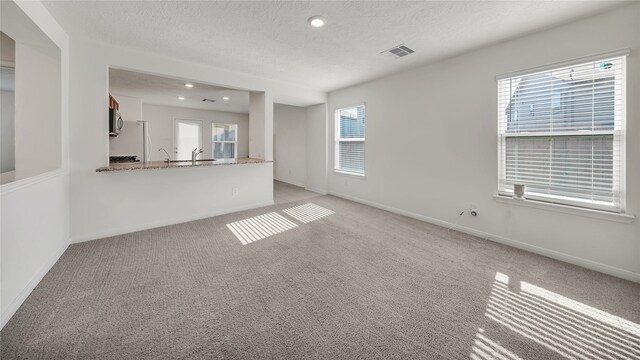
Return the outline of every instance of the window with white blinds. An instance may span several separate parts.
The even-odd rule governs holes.
[[[498,88],[499,194],[513,196],[513,184],[525,184],[525,198],[590,208],[624,213],[625,121],[624,103],[625,95],[625,55],[499,79]]]
[[[365,138],[365,105],[340,109],[336,110],[335,151],[335,169],[338,171],[356,174],[360,175],[364,175]]]
[[[237,152],[238,124],[220,124],[212,123],[212,158],[216,160],[237,159]]]

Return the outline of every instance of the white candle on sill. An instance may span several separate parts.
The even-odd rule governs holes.
[[[525,189],[525,185],[523,184],[514,184],[514,197],[520,199],[522,199],[524,195]]]

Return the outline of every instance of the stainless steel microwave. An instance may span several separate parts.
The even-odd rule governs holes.
[[[109,112],[109,135],[112,136],[117,136],[121,131],[123,127],[123,120],[120,114],[116,109],[111,109],[110,107]]]

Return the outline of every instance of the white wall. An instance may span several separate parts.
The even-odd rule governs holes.
[[[640,10],[639,3],[570,24],[499,44],[410,71],[330,93],[331,115],[338,108],[366,102],[366,177],[356,177],[330,172],[330,192],[442,224],[456,222],[459,211],[472,203],[477,204],[480,215],[476,218],[464,216],[458,222],[467,231],[640,282],[640,218],[629,224],[495,202],[493,196],[497,189],[497,105],[496,75],[623,48],[632,48],[627,64],[627,197],[628,213],[640,216],[640,115]],[[328,147],[333,149],[333,136],[329,136]],[[333,153],[331,149],[329,164],[333,164]],[[333,116],[330,116],[330,129],[333,129]]]
[[[62,148],[61,143],[61,59],[60,50],[42,30],[32,22],[24,12],[13,2],[2,3],[2,31],[15,41],[15,107],[14,111],[15,121],[15,180],[23,179],[44,173],[61,167]]]
[[[171,169],[90,174],[76,174],[73,179],[73,193],[82,195],[88,200],[78,205],[79,200],[75,198],[76,206],[80,205],[89,211],[75,212],[72,224],[74,232],[73,242],[89,240],[209,217],[256,207],[273,204],[272,163],[240,165],[223,165],[193,168],[179,168]],[[237,194],[232,194],[232,188],[238,189]]]
[[[0,65],[11,69],[2,69],[0,77],[0,160],[0,185],[14,180],[15,160],[15,73],[14,69],[15,63],[15,44],[14,40],[2,32],[0,32]]]
[[[224,72],[218,69],[106,44],[84,38],[81,34],[72,34],[73,43],[72,50],[70,136],[71,156],[71,236],[73,242],[82,241],[205,217],[252,207],[267,205],[273,202],[273,164],[215,166],[210,168],[180,169],[118,173],[96,173],[95,169],[108,164],[109,149],[107,114],[105,105],[108,91],[107,69],[111,67],[143,72],[210,84],[237,88],[265,94],[269,99],[263,106],[266,111],[274,95],[310,98],[312,102],[324,98],[324,94],[266,80]],[[265,122],[264,145],[272,142],[272,111],[270,125]],[[147,110],[143,108],[143,119],[153,122]],[[272,149],[264,147],[263,153],[268,160]],[[232,195],[231,187],[238,189],[238,195]],[[155,151],[161,144],[153,144]],[[155,129],[152,123],[149,130]]]
[[[1,150],[0,148],[0,173],[3,173],[15,170],[15,93],[12,91],[4,91],[0,91],[0,100],[1,112],[0,116],[1,120],[0,131],[2,138],[0,141]]]
[[[0,263],[1,275],[0,288],[1,326],[5,325],[29,294],[60,256],[69,244],[69,207],[68,144],[69,38],[40,2],[20,2],[18,5],[26,14],[55,44],[60,49],[59,90],[60,95],[57,106],[60,115],[49,113],[44,121],[57,121],[57,133],[48,134],[52,138],[58,135],[58,165],[60,169],[0,186]],[[5,6],[15,6],[13,2],[2,1],[2,16],[7,15]],[[35,151],[38,144],[31,143],[29,147]],[[26,26],[26,22],[20,21],[20,26]],[[3,17],[3,26],[7,23]]]
[[[136,119],[143,119],[149,122],[149,134],[152,146],[150,160],[155,161],[163,161],[167,156],[162,152],[158,152],[159,147],[166,149],[175,161],[173,138],[174,128],[174,121],[178,119],[201,120],[203,124],[203,154],[198,158],[212,158],[212,144],[211,140],[212,128],[212,123],[238,124],[238,157],[249,157],[249,125],[248,114],[235,113],[194,109],[180,107],[149,104],[143,104],[141,99],[119,95],[113,95],[120,105],[120,111],[124,121],[124,125],[122,131],[118,136],[109,138],[109,155],[135,155],[142,160],[142,127],[138,124]]]
[[[249,121],[250,126],[249,133],[249,156],[252,158],[262,159],[272,161],[273,159],[273,108],[274,104],[272,95],[268,92],[250,92]]]
[[[16,179],[26,178],[59,168],[61,164],[61,151],[60,94],[60,59],[59,54],[52,56],[31,45],[22,43],[16,37],[16,57],[15,128],[15,147]]]
[[[306,160],[306,108],[277,104],[274,108],[274,179],[302,187],[306,186],[307,167]]]
[[[190,109],[178,107],[143,104],[143,114],[144,120],[149,121],[149,131],[152,143],[151,160],[162,160],[166,158],[165,152],[158,152],[158,148],[164,148],[169,152],[173,160],[175,155],[172,151],[174,141],[173,137],[174,129],[174,120],[178,119],[197,120],[203,121],[203,153],[198,157],[202,159],[209,159],[213,157],[212,134],[212,123],[233,124],[238,124],[238,135],[237,154],[238,158],[249,157],[249,114],[234,113],[205,110]],[[138,143],[142,142],[140,137]]]
[[[111,94],[118,103],[119,107],[118,111],[122,117],[123,121],[136,123],[138,121],[143,120],[142,103],[142,99],[134,97],[121,95]]]
[[[327,129],[328,131],[327,104],[323,104],[306,107],[306,162],[307,166],[306,185],[306,189],[312,191],[324,194],[329,192],[328,183],[328,136]]]
[[[57,174],[49,178],[12,191],[2,193],[0,212],[1,216],[0,227],[1,251],[1,281],[0,302],[2,309],[2,325],[3,327],[46,273],[60,257],[69,244],[69,218],[68,207],[69,197],[67,174]]]

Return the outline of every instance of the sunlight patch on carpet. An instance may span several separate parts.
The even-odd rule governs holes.
[[[485,314],[489,318],[514,332],[547,348],[568,359],[640,359],[640,325],[622,318],[540,287],[523,281],[519,283],[519,292],[509,287],[509,276],[497,272]]]
[[[473,360],[490,360],[494,359],[505,360],[523,360],[522,358],[502,346],[498,343],[488,338],[485,333],[484,329],[479,328],[475,338],[474,343],[470,357]]]
[[[306,204],[282,210],[283,212],[292,217],[304,223],[308,223],[322,218],[330,215],[335,214],[335,212],[315,204],[311,203]]]
[[[233,222],[226,225],[233,234],[245,245],[294,228],[298,226],[296,224],[275,212],[265,214]]]

